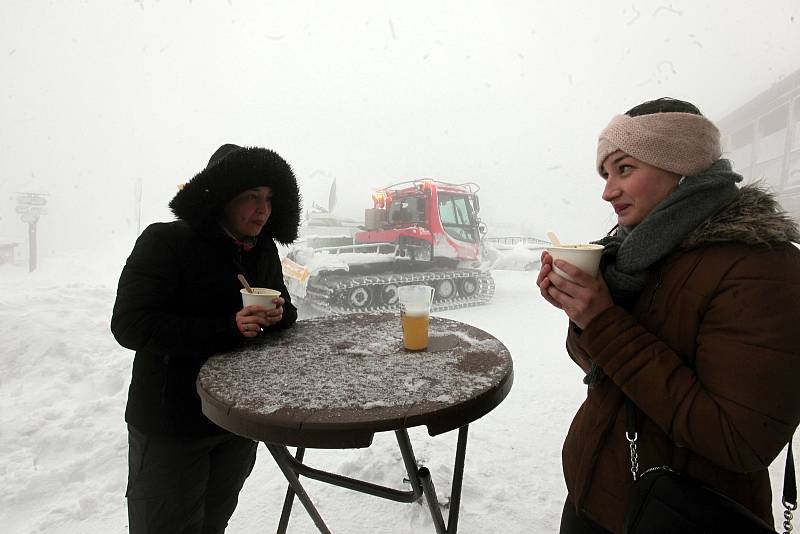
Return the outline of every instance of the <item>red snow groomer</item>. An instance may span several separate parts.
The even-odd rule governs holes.
[[[306,267],[305,298],[318,308],[337,312],[360,311],[385,311],[397,308],[396,287],[409,284],[427,284],[435,288],[433,310],[479,305],[489,301],[494,293],[494,282],[488,271],[480,269],[483,263],[481,238],[485,230],[479,218],[478,186],[474,183],[454,184],[431,180],[414,180],[381,188],[373,192],[373,207],[365,211],[365,226],[354,234],[351,243],[329,247],[316,247],[311,241],[300,251],[291,253],[288,258]]]

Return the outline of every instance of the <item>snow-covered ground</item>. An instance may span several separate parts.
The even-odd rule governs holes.
[[[127,533],[125,498],[127,442],[123,415],[133,353],[116,345],[108,326],[115,293],[116,281],[127,251],[106,251],[102,258],[88,252],[67,257],[41,257],[39,270],[29,274],[23,265],[0,265],[0,490],[0,524],[6,533]],[[564,317],[539,299],[535,284],[536,271],[494,271],[497,287],[495,299],[484,307],[443,312],[438,315],[466,322],[492,333],[506,345],[514,358],[515,378],[511,393],[498,408],[470,426],[459,531],[465,533],[547,533],[556,531],[565,494],[560,461],[561,442],[584,393],[580,373],[564,351]],[[306,487],[333,532],[417,533],[434,531],[424,504],[400,504],[307,480]],[[255,469],[245,485],[228,533],[271,532],[277,524],[286,484],[268,452],[261,446]],[[369,449],[337,451],[308,450],[305,459],[314,466],[396,487],[403,487],[403,466],[393,433],[378,434]],[[430,468],[441,500],[449,497],[456,432],[432,438],[419,428],[410,432],[416,456]],[[288,530],[294,534],[318,532],[297,502]],[[772,468],[773,491],[780,493],[784,457],[782,453]]]

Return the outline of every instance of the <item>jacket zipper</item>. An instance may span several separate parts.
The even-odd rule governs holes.
[[[651,299],[649,305],[649,309],[652,309],[655,300],[656,294],[662,285],[663,281],[662,277],[662,273],[659,269],[657,276],[657,280],[653,290],[651,294]]]

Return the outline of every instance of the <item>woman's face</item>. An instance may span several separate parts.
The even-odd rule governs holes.
[[[254,237],[258,236],[269,218],[271,213],[272,190],[268,187],[262,186],[244,191],[232,199],[225,205],[223,214],[225,227],[238,238],[245,236]]]
[[[601,197],[611,204],[618,218],[618,224],[623,227],[632,228],[638,224],[662,201],[673,191],[677,188],[680,175],[653,166],[638,160],[618,150],[608,156],[603,163],[603,177],[606,183]]]

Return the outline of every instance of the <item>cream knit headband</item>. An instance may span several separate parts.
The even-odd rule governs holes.
[[[673,112],[665,112],[632,117],[625,115],[616,115],[599,136],[596,163],[598,172],[603,173],[602,164],[611,153],[619,150],[639,160],[659,168],[685,176],[693,176],[705,170],[721,157],[720,136],[718,129],[712,122],[702,116],[689,113]]]

